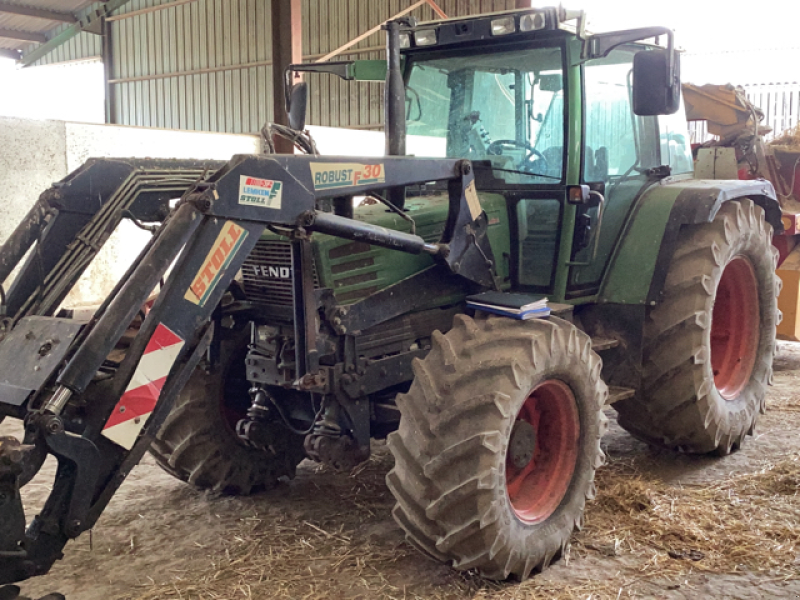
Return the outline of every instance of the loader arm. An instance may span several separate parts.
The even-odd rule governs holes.
[[[26,420],[25,439],[0,438],[0,497],[4,503],[0,531],[0,584],[22,580],[48,571],[68,541],[94,525],[108,502],[148,447],[215,334],[217,306],[265,228],[278,228],[291,239],[297,371],[296,390],[313,390],[325,384],[319,378],[315,336],[321,295],[313,290],[309,235],[316,231],[412,253],[429,253],[456,274],[485,288],[495,288],[493,257],[486,234],[487,220],[477,198],[470,162],[446,159],[421,161],[407,158],[350,158],[299,156],[237,156],[227,164],[95,159],[46,192],[0,251],[0,274],[4,278],[29,254],[9,291],[0,342],[0,415]],[[430,243],[415,235],[394,231],[321,210],[322,201],[436,181],[448,182],[449,212],[444,233],[438,243]],[[52,315],[124,216],[140,220],[163,220],[148,244],[88,323]],[[27,527],[19,490],[40,467],[48,453],[59,461],[54,486],[43,510]],[[109,360],[141,308],[166,276],[166,282],[121,359]],[[169,199],[181,196],[176,206],[169,211]]]

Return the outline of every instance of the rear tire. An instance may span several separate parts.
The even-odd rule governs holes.
[[[432,349],[424,360],[413,362],[415,378],[408,392],[396,400],[402,415],[398,431],[388,437],[395,464],[386,481],[396,500],[393,515],[412,545],[460,570],[475,569],[488,578],[528,577],[532,570],[543,569],[562,553],[574,530],[580,527],[586,500],[594,497],[594,472],[604,462],[599,443],[607,422],[601,410],[609,392],[600,377],[601,359],[592,351],[589,337],[561,319],[520,321],[504,318],[475,320],[460,314],[448,334],[435,333]]]
[[[236,421],[244,416],[250,404],[245,369],[246,340],[223,342],[219,363],[211,370],[198,367],[185,387],[180,393],[173,408],[151,446],[150,452],[161,467],[175,477],[199,488],[234,495],[245,495],[273,487],[282,478],[293,478],[297,464],[304,458],[303,438],[292,433],[281,424],[276,422],[273,429],[275,437],[271,452],[257,450],[246,445],[235,433]]]
[[[777,251],[771,244],[772,228],[765,220],[763,210],[748,199],[726,202],[711,223],[686,228],[682,233],[668,272],[661,302],[650,311],[645,326],[643,390],[633,398],[616,403],[620,425],[637,437],[649,443],[682,452],[727,454],[739,447],[747,434],[752,434],[759,412],[765,409],[766,388],[771,379],[778,314],[777,303],[780,281],[775,275]]]

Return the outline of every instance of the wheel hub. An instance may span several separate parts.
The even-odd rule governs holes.
[[[531,424],[524,420],[520,419],[515,422],[510,439],[508,453],[509,459],[515,468],[522,469],[529,464],[533,457],[536,443],[536,433]]]
[[[729,400],[737,398],[751,377],[758,348],[759,334],[759,309],[758,286],[753,266],[745,256],[736,256],[726,266],[717,288],[711,323],[711,360],[715,386],[724,398]]]
[[[506,489],[511,506],[517,518],[526,523],[537,523],[545,520],[554,513],[567,493],[576,467],[580,438],[580,423],[576,400],[570,387],[561,380],[551,379],[541,383],[533,389],[521,407],[510,436],[506,458]]]

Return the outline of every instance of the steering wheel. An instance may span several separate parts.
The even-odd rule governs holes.
[[[544,174],[548,172],[549,166],[546,159],[542,153],[536,149],[527,141],[520,141],[508,139],[494,140],[487,148],[487,155],[503,155],[503,147],[512,147],[526,149],[527,153],[517,166],[521,170],[534,174]],[[535,171],[531,170],[532,164],[539,163],[541,170]]]

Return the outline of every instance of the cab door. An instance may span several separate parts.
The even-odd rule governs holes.
[[[579,207],[576,219],[567,291],[567,298],[591,296],[596,293],[623,226],[634,207],[635,200],[654,180],[648,172],[661,164],[661,160],[656,117],[640,117],[633,113],[631,100],[633,55],[642,48],[630,45],[615,49],[606,57],[589,61],[583,67],[584,114],[582,171],[581,181],[600,193],[604,199],[601,205],[589,207]]]

